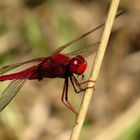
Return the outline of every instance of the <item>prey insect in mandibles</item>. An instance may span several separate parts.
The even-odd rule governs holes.
[[[0,81],[12,80],[12,81],[0,96],[0,111],[2,111],[13,98],[21,88],[24,84],[26,80],[34,80],[36,79],[40,81],[44,78],[65,78],[63,90],[61,98],[62,102],[73,112],[77,115],[76,111],[75,111],[71,105],[68,100],[68,85],[69,79],[76,93],[78,93],[84,91],[89,88],[93,88],[94,87],[89,87],[83,88],[83,84],[90,82],[95,82],[93,81],[84,81],[83,83],[79,83],[74,74],[79,75],[83,75],[84,71],[86,70],[87,64],[86,60],[83,56],[78,53],[81,53],[87,51],[87,48],[82,50],[81,50],[71,53],[72,54],[77,55],[74,57],[70,57],[70,54],[62,54],[61,52],[67,47],[81,39],[98,29],[105,25],[104,24],[104,23],[84,34],[70,42],[58,48],[51,56],[45,57],[36,58],[28,61],[23,62],[5,66],[0,69]],[[27,64],[32,62],[36,62],[37,64],[30,67],[24,70],[15,73],[4,75],[3,74],[8,72],[22,65]],[[90,49],[95,50],[93,46],[98,46],[99,42],[96,43],[89,46]],[[121,12],[116,15],[116,17],[117,17],[123,14],[125,12]]]

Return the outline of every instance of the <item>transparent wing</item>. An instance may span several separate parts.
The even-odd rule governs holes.
[[[103,22],[103,23],[96,27],[85,33],[78,37],[66,44],[59,47],[55,52],[56,54],[56,52],[60,52],[64,50],[66,48],[74,43],[75,43],[88,35],[99,29],[105,25],[105,22]],[[126,10],[125,10],[123,11],[122,11],[118,13],[117,14],[115,18],[119,17],[120,16],[126,12]]]
[[[24,84],[27,80],[28,79],[29,79],[31,75],[33,75],[35,71],[31,72],[33,73],[30,73],[27,75],[26,76],[24,79],[16,79],[10,82],[10,83],[7,87],[2,93],[0,96],[0,111],[2,111],[9,103],[14,97],[23,86]]]
[[[33,62],[40,62],[45,60],[47,58],[45,57],[38,57],[40,58],[31,59],[31,60],[19,63],[8,65],[1,68],[0,69],[0,75],[1,75],[14,69],[22,65]]]
[[[9,103],[17,93],[22,87],[24,84],[26,80],[27,79],[15,79],[17,80],[13,80],[3,92],[0,97],[0,111],[2,111]]]
[[[96,52],[98,48],[100,42],[95,42],[97,43],[90,44],[86,47],[75,51],[73,52],[68,53],[66,54],[72,56],[77,55],[88,56]]]
[[[105,23],[104,23],[100,25],[93,29],[92,29],[89,31],[83,34],[70,42],[58,48],[55,52],[60,52],[64,50],[66,48],[74,43],[75,43],[88,35],[97,30],[104,26]]]

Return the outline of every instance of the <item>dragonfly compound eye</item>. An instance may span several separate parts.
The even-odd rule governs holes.
[[[87,66],[87,63],[83,57],[79,55],[75,56],[77,57],[72,58],[70,64],[69,69],[70,67],[70,72],[76,74],[80,75],[83,74]]]

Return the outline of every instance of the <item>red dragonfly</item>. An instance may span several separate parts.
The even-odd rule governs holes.
[[[83,75],[84,71],[86,70],[87,64],[87,63],[83,56],[78,54],[85,53],[87,50],[87,48],[82,50],[76,51],[70,54],[62,54],[61,52],[67,47],[81,39],[98,29],[105,25],[104,24],[104,23],[84,34],[70,42],[62,46],[55,51],[51,56],[45,57],[41,57],[37,58],[27,61],[10,65],[5,66],[0,69],[0,81],[11,80],[13,80],[3,92],[0,97],[0,111],[2,111],[9,103],[22,87],[27,79],[30,80],[34,80],[36,79],[40,81],[44,78],[56,78],[56,77],[65,79],[61,99],[64,104],[73,112],[77,115],[76,111],[75,111],[71,105],[68,100],[68,85],[69,79],[76,93],[78,93],[84,91],[88,88],[92,88],[94,87],[89,87],[83,88],[82,85],[89,82],[95,82],[93,81],[84,81],[83,83],[79,83],[75,76],[76,75]],[[35,62],[39,64],[35,65],[34,65],[26,69],[19,72],[5,75],[2,75],[20,66],[31,62]],[[89,49],[93,52],[96,50],[92,45],[98,46],[99,42],[89,45]],[[125,12],[120,12],[120,13],[115,16],[117,17],[123,14]],[[74,57],[70,57],[70,55],[77,55]]]

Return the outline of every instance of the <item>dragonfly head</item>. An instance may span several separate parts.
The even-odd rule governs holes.
[[[82,75],[84,72],[87,66],[87,62],[86,61],[81,55],[77,55],[77,56],[71,59],[69,66],[70,72],[78,75]]]

